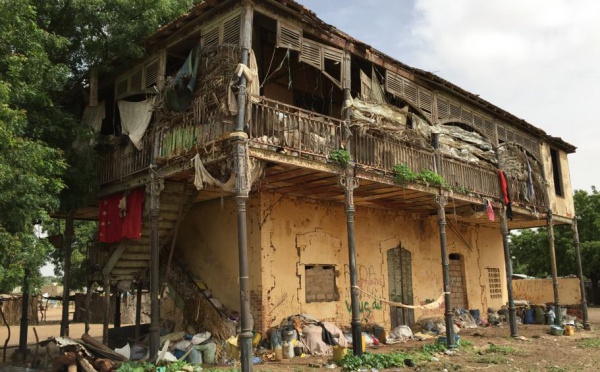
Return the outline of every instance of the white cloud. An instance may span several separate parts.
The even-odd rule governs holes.
[[[595,108],[600,100],[600,25],[597,19],[600,12],[600,2],[595,0],[514,0],[492,1],[460,0],[347,0],[343,1],[299,0],[326,22],[332,24],[352,36],[409,65],[432,72],[545,130],[550,135],[560,137],[578,147],[577,153],[569,156],[573,186],[578,189],[588,189],[593,185],[600,185],[600,179],[593,162],[600,157],[600,147],[596,145],[600,132],[600,126],[595,123]]]

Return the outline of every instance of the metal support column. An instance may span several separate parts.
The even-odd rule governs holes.
[[[27,346],[28,324],[29,296],[30,298],[29,284],[29,280],[30,270],[25,267],[24,274],[22,292],[22,300],[20,329],[19,346],[19,353],[23,361],[25,361],[28,351]]]
[[[74,230],[74,212],[69,212],[66,218],[63,245],[64,254],[63,271],[63,292],[62,311],[60,333],[60,337],[69,336],[69,309],[70,297],[71,267],[72,245]]]
[[[356,253],[354,229],[354,213],[355,211],[353,197],[353,190],[359,186],[359,181],[353,176],[353,167],[347,167],[345,175],[340,176],[339,183],[344,188],[345,194],[345,203],[347,222],[348,250],[351,293],[351,309],[352,317],[351,322],[353,355],[361,356],[363,352],[362,347],[362,337],[359,304],[359,297],[357,281],[356,258]]]
[[[158,222],[160,214],[160,200],[159,195],[163,185],[152,168],[150,171],[150,228],[151,246],[150,277],[151,311],[150,317],[151,319],[149,330],[149,355],[151,359],[157,355],[160,345],[160,326],[159,322],[160,316],[160,302],[159,293],[160,289],[159,266],[159,229]]]
[[[439,195],[436,195],[436,202],[438,205],[438,222],[440,237],[440,242],[443,276],[443,284],[445,303],[446,343],[449,348],[456,348],[453,324],[453,315],[451,301],[451,294],[449,268],[449,259],[447,251],[446,236],[446,222],[445,207],[447,203],[446,197],[443,192],[440,186]],[[434,158],[435,172],[442,176],[442,160],[441,153],[439,149],[439,133],[432,133],[432,145],[435,151]]]
[[[242,372],[251,372],[253,368],[253,362],[252,331],[253,327],[250,306],[249,289],[249,273],[246,206],[250,189],[249,168],[249,160],[247,151],[247,135],[243,131],[246,123],[247,83],[246,77],[242,74],[238,82],[238,94],[237,98],[238,108],[235,131],[230,137],[233,148],[234,168],[236,175],[236,181],[235,196],[237,212],[239,271],[241,326],[241,332],[238,339],[238,344],[241,351],[241,362]],[[253,8],[250,4],[246,4],[243,11],[242,18],[243,19],[240,43],[241,51],[240,62],[244,65],[248,65],[252,39]]]
[[[141,313],[142,301],[142,288],[143,286],[141,281],[140,280],[137,284],[136,301],[135,324],[135,332],[134,334],[135,342],[139,342],[140,338]]]
[[[110,314],[110,303],[111,305],[110,297],[111,287],[110,282],[110,278],[106,275],[103,280],[104,296],[104,301],[103,332],[103,341],[102,341],[104,345],[108,345],[108,334]]]
[[[578,276],[580,281],[581,301],[581,307],[583,322],[583,326],[585,330],[591,330],[591,328],[588,317],[588,312],[586,294],[584,279],[583,275],[581,259],[580,244],[577,223],[577,217],[574,217],[572,225],[571,225],[573,237],[573,242],[575,250],[578,273]]]
[[[113,327],[116,328],[120,328],[121,326],[121,294],[117,284],[115,287],[114,295],[115,299],[115,305],[114,318]]]
[[[555,324],[561,326],[562,324],[562,311],[560,306],[557,269],[555,248],[554,231],[553,215],[552,210],[548,210],[547,222],[548,238],[550,254],[552,275],[552,279],[554,296],[554,304],[556,316],[555,320]]]
[[[449,259],[447,251],[446,238],[446,217],[445,212],[446,198],[441,192],[440,195],[436,196],[436,200],[438,205],[438,222],[440,237],[440,243],[442,263],[443,273],[443,283],[445,303],[446,340],[448,348],[456,348],[453,324],[453,315],[451,303],[450,274],[449,276]]]
[[[506,212],[507,207],[503,198],[502,199],[502,210],[500,211],[501,233],[503,241],[504,256],[508,299],[509,323],[511,337],[518,337],[518,328],[516,314],[516,307],[514,301],[514,295],[512,281],[513,270],[512,269],[512,261],[510,251],[509,238],[508,240],[509,233]],[[502,159],[500,158],[498,149],[496,149],[497,166],[499,170],[502,168]]]
[[[509,239],[508,240],[509,232],[506,217],[506,206],[503,205],[500,213],[501,227],[501,232],[503,241],[506,275],[506,277],[508,298],[509,322],[511,337],[519,337],[516,317],[516,309],[514,300],[512,280],[513,271],[512,268],[512,262],[510,254]]]

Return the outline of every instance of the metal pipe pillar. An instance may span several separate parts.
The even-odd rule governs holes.
[[[552,275],[552,279],[554,296],[554,304],[556,316],[555,320],[555,324],[561,326],[562,324],[562,311],[560,307],[559,295],[558,280],[556,258],[555,248],[553,214],[549,208],[547,220],[548,238],[550,254]]]
[[[446,197],[441,193],[436,198],[438,206],[438,223],[440,235],[440,243],[442,263],[443,273],[443,282],[445,305],[446,340],[448,348],[456,348],[453,324],[453,315],[451,303],[450,274],[449,276],[449,259],[447,251],[446,238],[446,217],[445,213]]]
[[[110,278],[106,275],[103,280],[104,296],[104,301],[103,332],[103,344],[108,346],[108,332],[109,326],[110,304],[110,290],[111,292]]]
[[[575,250],[576,256],[577,266],[578,272],[578,276],[580,280],[581,302],[581,307],[583,322],[583,326],[585,330],[591,330],[591,328],[588,317],[588,312],[586,294],[585,286],[582,267],[579,237],[577,223],[577,217],[575,216],[571,225],[573,237],[573,242]]]
[[[251,372],[253,368],[253,362],[252,331],[253,327],[250,306],[249,289],[249,273],[247,227],[246,204],[251,186],[249,178],[249,166],[247,150],[247,136],[244,132],[244,127],[246,123],[247,81],[246,77],[242,73],[238,83],[238,95],[237,99],[238,109],[235,132],[231,136],[231,142],[233,146],[234,168],[236,175],[236,183],[235,196],[237,212],[239,271],[241,326],[241,331],[238,342],[241,352],[241,362],[242,372]],[[240,63],[248,65],[252,39],[253,7],[248,3],[244,8],[240,43],[241,49]]]
[[[29,280],[30,270],[27,268],[25,268],[24,272],[22,292],[22,300],[20,329],[19,346],[19,353],[21,356],[23,361],[25,361],[27,354],[28,349],[27,348],[28,321],[29,299]]]
[[[135,323],[135,333],[134,339],[135,337],[135,342],[139,342],[140,338],[141,313],[142,301],[142,283],[140,280],[137,284],[136,302]]]
[[[518,337],[518,328],[516,314],[516,307],[514,301],[514,295],[512,281],[513,270],[512,269],[512,261],[510,251],[509,238],[508,240],[509,233],[506,214],[506,207],[504,199],[502,197],[502,209],[500,212],[501,232],[503,243],[506,277],[508,299],[509,323],[511,337]],[[499,155],[498,149],[496,149],[497,166],[498,166],[499,171],[502,167],[501,159]]]
[[[115,295],[115,307],[114,318],[113,327],[116,328],[120,328],[121,324],[121,294],[119,289],[118,286],[115,286],[114,297]]]
[[[347,220],[348,251],[349,257],[350,287],[351,285],[351,311],[352,317],[351,321],[352,339],[352,347],[354,355],[359,356],[363,355],[362,344],[362,337],[360,315],[358,286],[357,281],[356,258],[356,252],[354,228],[354,213],[355,211],[353,197],[353,190],[359,186],[359,181],[353,176],[353,168],[347,167],[345,175],[340,176],[339,183],[344,188],[345,194],[345,209]]]
[[[440,242],[443,276],[443,283],[445,303],[445,312],[446,334],[447,343],[448,348],[456,348],[453,325],[453,315],[451,303],[450,274],[449,276],[449,259],[447,251],[446,236],[446,223],[445,206],[447,202],[441,186],[439,195],[436,195],[436,202],[438,205],[438,223],[440,235]],[[436,173],[442,176],[442,162],[441,153],[439,149],[439,133],[432,133],[432,145],[435,151],[434,158],[434,164]]]
[[[60,333],[60,337],[69,336],[69,314],[70,292],[71,270],[72,243],[74,231],[74,212],[70,212],[66,217],[63,247],[64,252],[63,275],[63,290],[62,311]]]
[[[151,314],[150,315],[151,320],[149,330],[149,356],[152,360],[157,354],[160,346],[160,326],[159,322],[160,316],[160,302],[159,293],[160,289],[159,256],[159,228],[158,223],[160,212],[160,201],[159,194],[162,188],[161,180],[157,179],[157,175],[152,168],[150,171],[150,226],[151,248],[150,273]]]
[[[518,337],[518,329],[516,317],[516,308],[514,300],[512,280],[513,271],[512,268],[512,262],[510,254],[509,239],[508,240],[509,232],[506,217],[506,206],[503,205],[500,213],[501,227],[501,231],[503,243],[505,263],[508,298],[509,322],[511,337]]]

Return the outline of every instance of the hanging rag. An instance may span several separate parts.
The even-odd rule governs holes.
[[[100,201],[99,208],[99,230],[98,241],[105,243],[111,243],[120,241],[122,236],[122,220],[120,215],[119,202],[121,199],[121,194],[107,196]]]
[[[123,219],[122,238],[133,239],[140,239],[142,232],[142,223],[143,201],[144,193],[145,195],[144,187],[142,187],[131,191],[126,200],[126,214]]]
[[[105,117],[105,102],[103,101],[98,104],[98,105],[94,106],[86,105],[82,115],[81,122],[85,125],[92,128],[98,134],[101,130],[102,122]]]
[[[201,49],[199,45],[191,50],[185,62],[175,76],[170,84],[165,88],[165,104],[168,109],[173,111],[182,112],[188,108],[192,99],[197,79],[199,65],[201,57]]]
[[[250,95],[250,102],[256,103],[260,101],[260,82],[258,74],[258,68],[256,58],[253,50],[250,50],[249,57],[249,66],[239,63],[235,69],[235,73],[239,78],[243,74],[247,81],[247,91]],[[237,100],[233,88],[238,82],[238,80],[232,80],[229,85],[227,100],[228,104],[228,108],[231,115],[236,115],[238,110]]]
[[[150,122],[153,112],[153,106],[155,98],[154,96],[153,98],[139,102],[132,102],[119,100],[118,103],[123,133],[128,136],[133,144],[138,150],[142,150],[142,145],[141,141]]]
[[[495,217],[492,205],[490,200],[485,200],[486,210],[488,217],[489,221],[494,221],[495,219]]]
[[[513,220],[512,203],[510,198],[510,194],[506,174],[502,170],[498,170],[503,202],[506,207],[506,215],[511,221]]]

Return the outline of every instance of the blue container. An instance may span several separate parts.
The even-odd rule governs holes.
[[[535,310],[533,309],[526,309],[525,312],[524,323],[527,324],[535,324]]]

